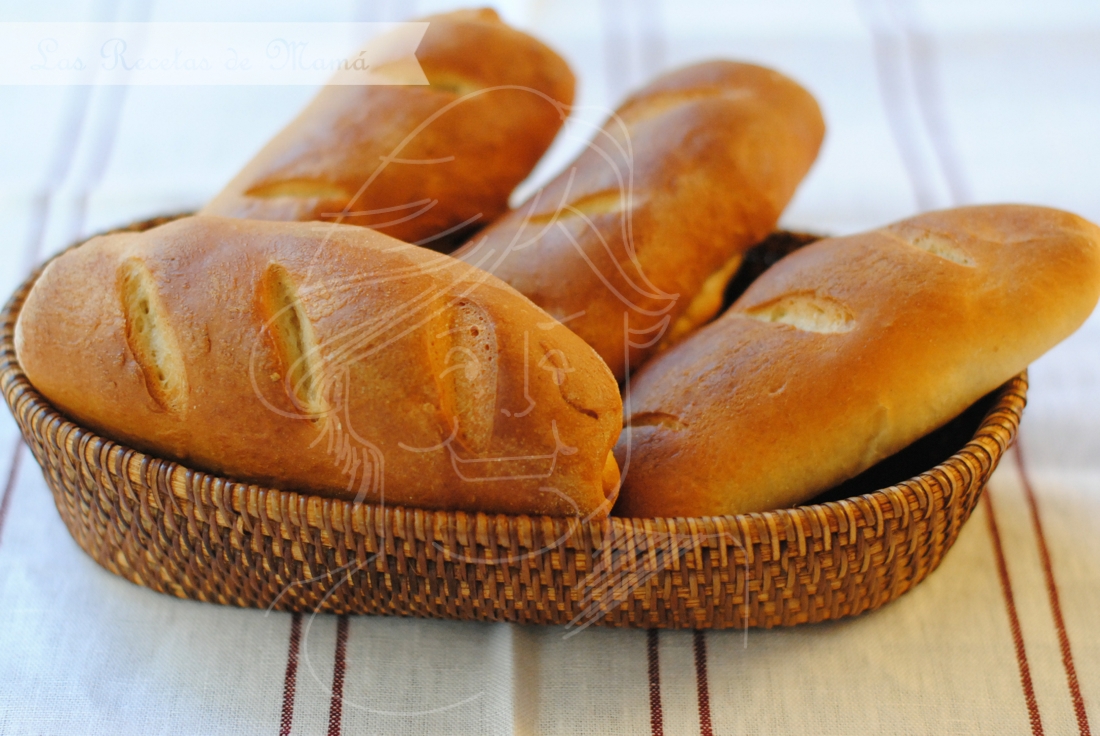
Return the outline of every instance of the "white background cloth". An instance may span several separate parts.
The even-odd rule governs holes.
[[[564,629],[359,617],[342,624],[332,616],[301,617],[296,674],[286,677],[294,617],[176,600],[129,584],[97,567],[67,535],[39,471],[6,412],[0,419],[0,482],[8,480],[0,508],[0,734],[380,734],[1075,733],[1100,724],[1100,318],[1095,315],[1079,332],[1035,364],[1021,442],[1028,474],[1011,452],[942,567],[916,589],[879,611],[836,623],[771,631],[648,634],[590,628],[569,637]],[[1059,206],[1100,222],[1100,5],[1090,2],[900,0],[818,3],[808,1],[514,0],[498,5],[505,18],[539,36],[566,55],[578,76],[582,117],[594,122],[628,90],[659,70],[719,55],[775,66],[806,85],[820,100],[830,130],[819,161],[783,219],[792,228],[844,234],[952,203],[1013,201]],[[196,208],[209,198],[315,91],[304,87],[5,88],[0,92],[0,291],[9,294],[31,263],[87,234],[147,216]],[[108,0],[37,3],[0,2],[0,21],[109,19],[182,21],[398,20],[450,8],[451,2],[220,3]],[[561,138],[524,190],[546,179],[578,149],[587,127]],[[331,697],[342,648],[343,699]]]

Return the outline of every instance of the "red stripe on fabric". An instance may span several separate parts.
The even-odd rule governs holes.
[[[1016,609],[1013,592],[994,511],[990,490],[987,486],[983,496],[1002,591],[1005,601],[1023,689],[1033,736],[1042,736],[1043,730],[1040,714],[1034,691],[1024,644],[1023,636]]]
[[[699,719],[701,736],[713,736],[712,720],[711,716],[707,667],[707,660],[705,632],[701,630],[694,630],[694,650],[697,685]]]
[[[347,615],[340,615],[337,620],[336,646],[335,651],[331,700],[327,736],[340,736],[342,732],[341,728],[343,689],[346,666],[346,648],[349,623]]]
[[[1019,441],[1017,441],[1014,454],[1024,489],[1037,541],[1050,604],[1055,624],[1064,667],[1080,734],[1086,736],[1091,734],[1084,702],[1080,689],[1068,636],[1063,617],[1058,589],[1035,495],[1028,473]]]
[[[647,649],[648,671],[650,716],[652,736],[664,736],[663,721],[663,714],[660,687],[659,638],[659,630],[650,628],[647,632]]]
[[[293,722],[293,713],[296,689],[296,676],[298,665],[301,634],[301,613],[294,613],[291,620],[286,671],[285,671],[282,709],[279,736],[289,736]]]
[[[5,485],[3,498],[0,501],[0,543],[2,543],[4,526],[16,484],[20,467],[22,455],[23,438],[20,434],[16,440],[8,475]]]

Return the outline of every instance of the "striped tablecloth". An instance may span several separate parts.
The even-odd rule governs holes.
[[[928,580],[893,604],[854,619],[787,630],[701,633],[558,629],[380,618],[289,615],[179,601],[133,586],[98,568],[67,535],[38,469],[5,412],[0,427],[0,734],[371,734],[1085,733],[1100,720],[1100,322],[1096,315],[1076,335],[1032,366],[1032,393],[1018,446],[1010,452],[956,546]],[[1055,205],[1100,221],[1100,7],[1096,3],[880,0],[849,3],[636,0],[513,0],[499,4],[504,16],[562,50],[580,77],[580,116],[593,122],[627,90],[661,69],[717,55],[772,65],[806,84],[820,100],[830,128],[821,158],[783,220],[787,227],[843,234],[951,203],[1010,201]],[[33,263],[80,237],[137,218],[198,207],[312,96],[305,87],[0,87],[0,290],[9,294]],[[443,2],[241,3],[80,0],[41,6],[0,2],[0,20],[395,20],[447,8]],[[543,181],[578,149],[579,139],[565,135],[535,175]]]

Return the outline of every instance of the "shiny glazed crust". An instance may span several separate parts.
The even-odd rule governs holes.
[[[455,233],[492,221],[507,209],[508,194],[533,168],[561,127],[574,93],[574,77],[563,59],[541,42],[504,24],[491,9],[428,16],[429,27],[415,54],[431,85],[355,86],[327,85],[296,119],[267,144],[202,212],[208,214],[263,220],[321,220],[372,227],[404,241],[443,248]]]
[[[1004,205],[975,207],[929,213],[868,233],[819,241],[788,256],[762,275],[722,317],[647,364],[632,381],[627,402],[628,426],[615,450],[625,478],[615,513],[630,516],[699,516],[742,513],[784,507],[806,500],[871,466],[947,422],[1074,331],[1089,316],[1100,294],[1100,228],[1072,214],[1046,208]]]
[[[311,223],[280,223],[197,216],[141,232],[98,237],[53,261],[34,286],[20,314],[14,337],[19,360],[30,381],[48,400],[79,423],[141,449],[240,480],[333,497],[424,508],[528,514],[605,516],[617,489],[618,473],[610,452],[621,427],[621,400],[611,374],[590,347],[502,282],[449,257],[408,245],[365,228]]]
[[[588,148],[548,185],[461,248],[455,256],[497,275],[569,326],[598,351],[620,381],[672,335],[680,336],[713,317],[721,303],[721,290],[743,253],[773,230],[781,212],[815,159],[825,129],[817,103],[807,91],[778,72],[747,64],[715,60],[675,71],[660,77],[626,100],[592,140]]]

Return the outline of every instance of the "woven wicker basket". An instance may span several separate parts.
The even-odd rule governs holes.
[[[636,519],[614,518],[588,524],[574,519],[439,512],[358,504],[237,483],[150,456],[101,437],[63,417],[29,384],[14,356],[13,324],[37,273],[13,295],[0,315],[0,387],[52,490],[59,513],[78,544],[103,567],[135,583],[176,596],[231,605],[298,611],[385,614],[523,623],[687,628],[768,627],[834,619],[877,608],[905,592],[935,569],[973,509],[986,482],[1015,434],[1026,397],[1026,373],[1013,379],[950,424],[808,506],[729,517]],[[754,271],[813,238],[781,234],[756,250],[748,262]],[[128,227],[142,231],[166,220],[161,218]]]

